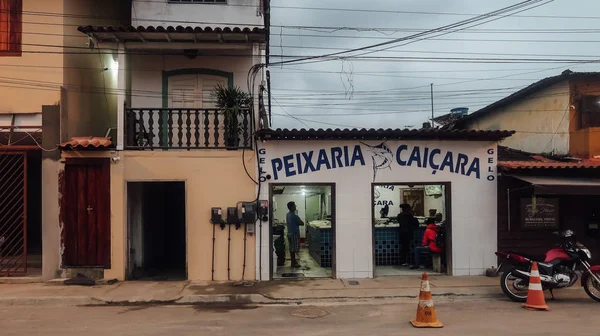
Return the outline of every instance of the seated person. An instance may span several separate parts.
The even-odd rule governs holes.
[[[420,261],[421,257],[421,253],[440,253],[442,252],[441,248],[437,246],[436,241],[436,236],[439,228],[435,223],[435,218],[427,218],[426,221],[427,227],[424,234],[421,246],[415,247],[414,254],[415,260],[415,264],[410,267],[412,269],[419,269],[421,266]]]

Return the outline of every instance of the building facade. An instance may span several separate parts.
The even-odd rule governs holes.
[[[211,208],[218,207],[225,209],[256,198],[256,165],[253,139],[254,129],[260,124],[258,105],[266,75],[260,68],[249,75],[256,64],[265,64],[266,34],[265,3],[257,1],[243,1],[244,7],[234,2],[163,2],[134,1],[121,11],[128,14],[127,23],[101,24],[92,21],[78,23],[78,37],[96,57],[106,58],[103,69],[106,81],[107,103],[95,102],[104,109],[100,115],[91,115],[84,107],[91,102],[82,98],[79,108],[71,107],[72,99],[68,97],[68,121],[62,111],[61,127],[66,123],[86,124],[61,141],[61,151],[56,163],[56,191],[44,192],[44,197],[58,199],[57,207],[49,217],[47,226],[56,229],[47,244],[56,260],[45,265],[56,276],[69,276],[77,272],[90,276],[128,280],[146,279],[235,280],[254,280],[254,234],[233,221],[220,225],[211,221]],[[250,97],[244,106],[223,108],[214,94],[216,88]],[[93,121],[101,116],[110,121],[109,127],[100,127]]]
[[[497,246],[496,227],[496,158],[497,142],[512,132],[420,130],[377,131],[373,130],[263,130],[259,135],[261,141],[258,148],[261,173],[260,200],[270,207],[270,219],[262,222],[259,229],[257,278],[264,280],[297,276],[303,277],[368,278],[402,272],[398,267],[404,262],[414,261],[413,249],[421,243],[426,217],[436,217],[445,225],[447,236],[442,253],[446,269],[438,272],[453,275],[480,275],[496,263],[495,251]],[[281,218],[288,212],[287,204],[293,200],[304,223],[300,230],[306,232],[306,240],[301,239],[300,256],[300,268],[289,269],[288,265],[279,262],[278,241],[281,236],[289,235],[289,228],[282,228]],[[407,243],[410,247],[403,250],[398,224],[395,219],[403,202],[409,204],[421,225]],[[294,245],[290,237],[284,244]],[[321,268],[322,272],[314,272],[314,268]]]
[[[0,75],[4,83],[0,95],[0,129],[3,157],[1,178],[15,183],[7,184],[5,202],[0,210],[7,224],[0,229],[1,252],[0,263],[0,276],[23,276],[51,278],[55,277],[59,256],[58,246],[41,243],[47,239],[51,242],[58,234],[58,160],[60,156],[57,146],[61,141],[80,132],[105,134],[110,127],[115,115],[108,116],[109,105],[117,102],[110,91],[111,73],[103,70],[108,58],[88,51],[87,38],[77,35],[76,26],[86,19],[87,23],[116,25],[129,20],[128,8],[116,2],[112,4],[100,4],[70,0],[10,0],[0,3],[2,30],[0,41]],[[84,124],[78,113],[72,113],[84,109],[88,115]],[[43,193],[52,194],[52,198],[41,197]]]
[[[480,130],[515,129],[517,133],[503,143],[508,147],[532,153],[544,153],[556,155],[569,155],[582,158],[590,158],[600,154],[597,144],[597,131],[598,123],[595,119],[598,104],[600,76],[598,73],[581,73],[567,70],[561,74],[540,80],[486,107],[464,117],[454,123],[454,128]]]

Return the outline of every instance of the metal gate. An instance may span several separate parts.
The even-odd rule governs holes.
[[[0,276],[6,276],[24,274],[27,272],[27,238],[26,234],[27,226],[27,156],[25,152],[0,152]]]

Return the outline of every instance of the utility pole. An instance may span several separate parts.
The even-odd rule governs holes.
[[[433,126],[434,110],[434,102],[433,87],[433,83],[431,83],[431,120]]]

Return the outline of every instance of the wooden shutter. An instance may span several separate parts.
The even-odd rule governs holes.
[[[197,75],[186,75],[184,76],[179,76],[172,78],[169,83],[170,103],[170,108],[197,108],[201,107],[200,94],[198,90]]]
[[[218,85],[225,86],[227,81],[224,78],[215,76],[200,76],[199,80],[202,90],[202,108],[216,108],[216,104],[215,99],[213,95],[214,90]]]
[[[0,53],[3,55],[14,55],[16,56],[21,55],[22,47],[22,0],[0,0]]]

